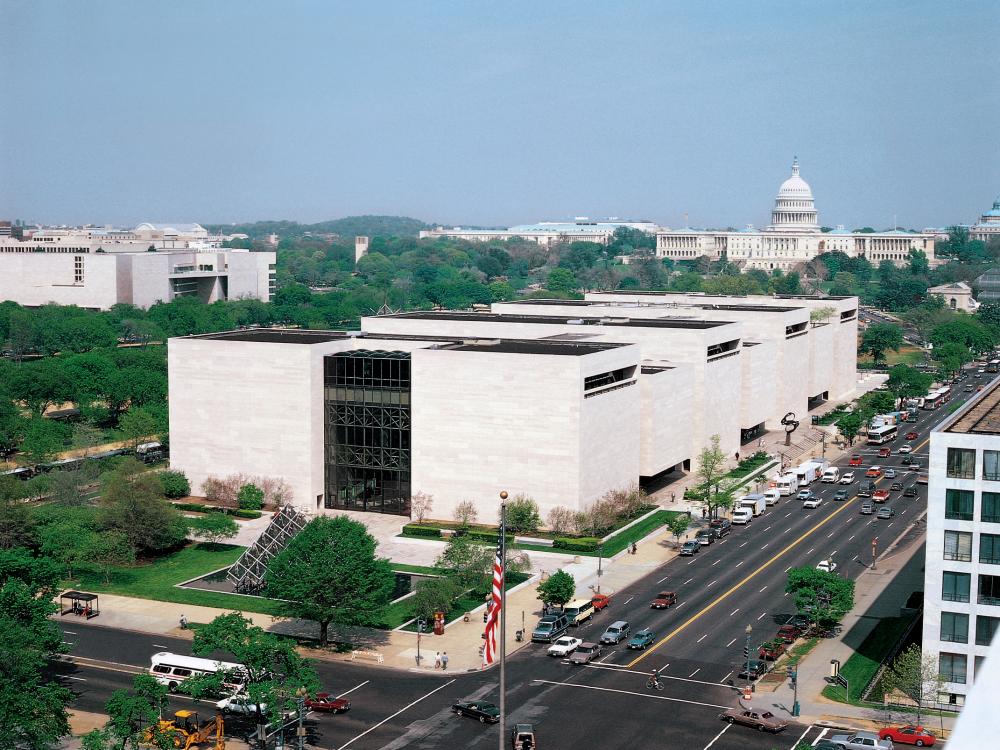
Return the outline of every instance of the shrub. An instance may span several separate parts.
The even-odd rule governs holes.
[[[508,503],[506,509],[506,518],[507,528],[514,533],[531,533],[537,531],[541,523],[538,505],[534,499],[520,493]]]
[[[554,534],[566,534],[576,531],[576,513],[568,508],[561,505],[550,510],[547,516],[547,524]]]
[[[433,507],[433,496],[422,492],[418,492],[410,497],[411,518],[418,523],[423,523],[428,513],[430,513]]]
[[[174,507],[181,511],[205,513],[217,510],[205,505],[197,503],[175,503]]]
[[[164,471],[158,475],[163,488],[163,492],[166,497],[173,499],[185,497],[189,495],[191,490],[190,483],[185,474],[180,471]]]
[[[592,552],[597,551],[601,544],[601,539],[594,537],[585,537],[575,538],[557,537],[553,542],[553,547],[559,549],[570,551],[585,552]]]
[[[247,519],[256,519],[261,517],[262,513],[258,510],[236,509],[237,510],[227,509],[226,513],[235,517]]]
[[[465,528],[476,521],[478,517],[478,511],[472,501],[465,500],[457,504],[453,513],[453,518]]]
[[[402,534],[406,536],[422,537],[441,538],[440,529],[434,527],[422,526],[415,524],[405,524],[402,530]]]
[[[240,510],[253,510],[258,511],[263,507],[264,497],[264,493],[262,489],[251,483],[247,483],[242,486],[238,493],[237,498]]]
[[[253,484],[263,492],[262,505],[278,507],[287,503],[291,498],[291,492],[284,480],[267,477],[253,476],[241,473],[236,473],[223,478],[209,477],[205,479],[202,485],[202,491],[206,499],[229,507],[237,507],[239,494],[242,488],[248,484]]]
[[[498,533],[494,532],[471,529],[465,532],[465,536],[478,541],[494,544],[498,541]],[[514,534],[508,534],[506,540],[508,545],[513,544],[514,540]]]

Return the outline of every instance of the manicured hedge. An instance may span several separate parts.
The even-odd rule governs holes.
[[[434,538],[440,538],[441,534],[439,529],[435,527],[431,527],[414,524],[405,524],[402,530],[402,534],[406,536]]]
[[[257,519],[262,516],[262,512],[257,510],[251,510],[239,509],[233,510],[229,509],[225,509],[225,512],[230,515],[240,518],[247,519]]]
[[[498,533],[475,530],[470,530],[465,532],[465,536],[481,541],[488,542],[492,544],[496,544],[498,540]],[[507,535],[506,540],[508,545],[512,545],[514,542],[514,535]]]
[[[570,551],[585,552],[593,552],[597,550],[601,543],[600,538],[590,537],[569,538],[563,537],[559,537],[554,540],[553,545],[554,548]]]
[[[175,503],[174,507],[181,511],[203,513],[221,512],[236,517],[246,519],[259,519],[262,515],[261,511],[223,508],[196,503]]]

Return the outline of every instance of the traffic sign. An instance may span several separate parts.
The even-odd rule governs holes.
[[[748,701],[752,700],[752,691],[750,685],[746,685],[743,689],[743,700]]]

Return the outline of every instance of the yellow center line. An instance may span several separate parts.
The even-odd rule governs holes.
[[[802,542],[850,506],[850,501],[858,499],[856,494],[846,503],[781,550],[740,581],[711,602],[625,666],[630,669],[659,649],[663,645],[675,637],[753,579]],[[929,441],[929,437],[912,450],[915,452],[921,449]],[[884,477],[884,473],[874,483],[878,484]]]

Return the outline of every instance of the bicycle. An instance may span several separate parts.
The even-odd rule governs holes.
[[[658,675],[654,673],[649,679],[646,684],[647,689],[655,689],[661,692],[664,688],[664,683],[660,680]]]

